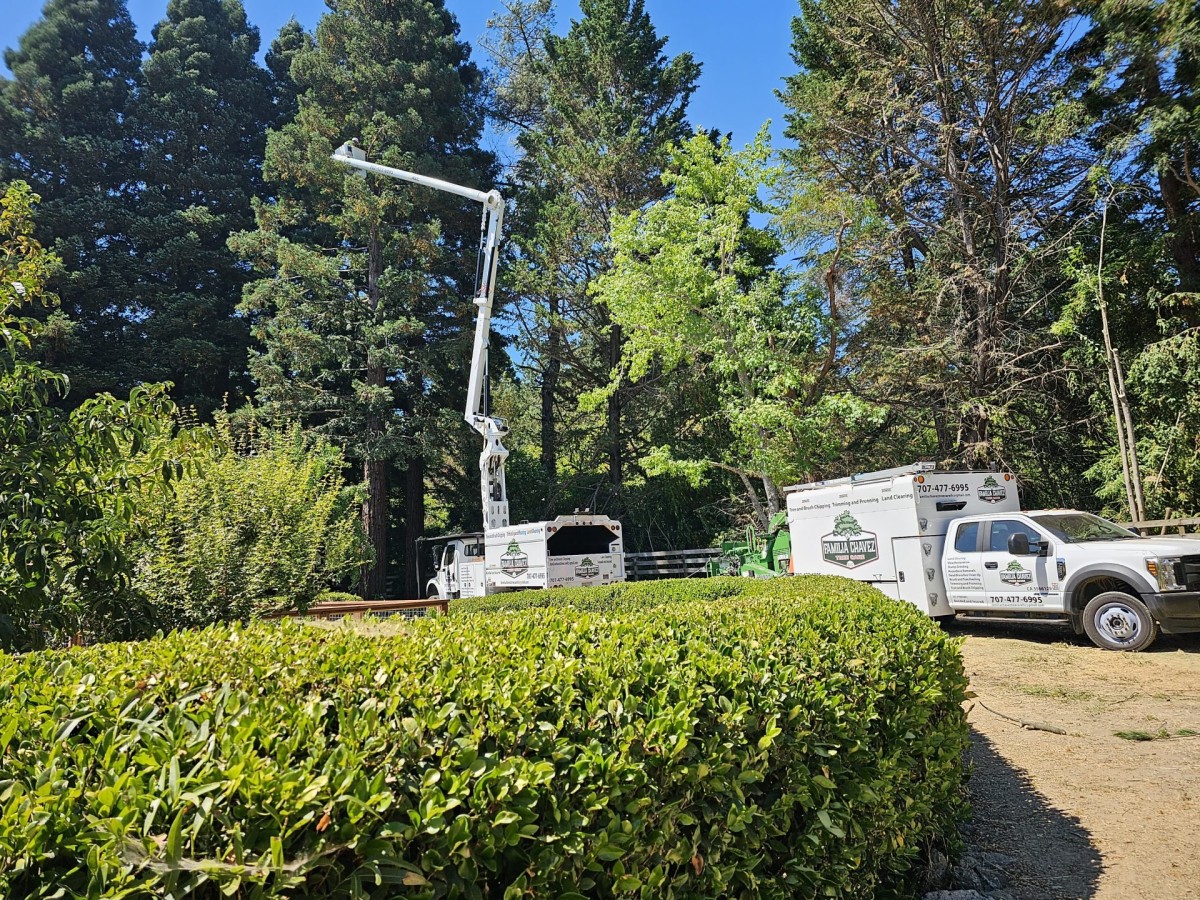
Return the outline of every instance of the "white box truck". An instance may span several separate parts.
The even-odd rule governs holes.
[[[1160,629],[1177,633],[1200,631],[1200,543],[1190,538],[1146,538],[1092,514],[1074,510],[1021,511],[1016,478],[1010,473],[974,471],[939,471],[929,462],[787,488],[787,503],[794,573],[836,574],[871,583],[889,596],[911,603],[931,617],[982,617],[1070,625],[1105,649],[1138,650],[1150,646]]]
[[[537,588],[593,586],[625,581],[623,546],[620,523],[602,515],[576,513],[557,517],[553,520],[498,527],[487,531],[449,535],[421,541],[418,556],[423,568],[430,564],[433,575],[425,584],[425,596],[450,599]]]

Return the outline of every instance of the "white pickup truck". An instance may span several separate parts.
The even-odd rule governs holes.
[[[1016,478],[1008,472],[937,472],[931,463],[788,488],[787,502],[795,573],[837,574],[869,582],[895,598],[911,602],[932,617],[982,617],[1070,625],[1103,649],[1142,650],[1151,645],[1160,629],[1176,633],[1200,631],[1200,541],[1191,538],[1143,537],[1090,513],[1071,510],[1020,511]]]

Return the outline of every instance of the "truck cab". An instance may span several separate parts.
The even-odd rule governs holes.
[[[479,532],[446,535],[433,539],[423,539],[419,541],[418,556],[420,568],[418,579],[424,582],[425,597],[450,600],[466,596],[475,596],[482,593],[485,565],[484,534]],[[425,573],[432,573],[426,581]]]
[[[1200,542],[1187,538],[1146,538],[1090,513],[1064,509],[964,517],[953,524],[943,555],[943,569],[950,605],[958,614],[1065,620],[1099,646],[1110,649],[1137,650],[1150,646],[1159,628],[1176,633],[1200,631]]]

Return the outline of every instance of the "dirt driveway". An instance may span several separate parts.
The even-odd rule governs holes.
[[[973,728],[972,796],[976,814],[967,836],[973,846],[1016,858],[1006,893],[1021,900],[1048,898],[1100,898],[1104,900],[1200,898],[1200,636],[1163,636],[1148,653],[1124,654],[1099,650],[1061,628],[975,623],[950,626],[953,633],[964,638],[962,653],[977,699],[968,716]],[[1026,728],[1001,716],[1061,729],[1065,734]]]

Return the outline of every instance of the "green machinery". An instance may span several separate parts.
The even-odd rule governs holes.
[[[708,572],[709,576],[726,575],[760,578],[771,578],[790,573],[791,539],[786,510],[776,513],[771,519],[766,534],[761,533],[752,526],[747,527],[745,540],[725,542],[721,544],[721,555],[709,561]]]

